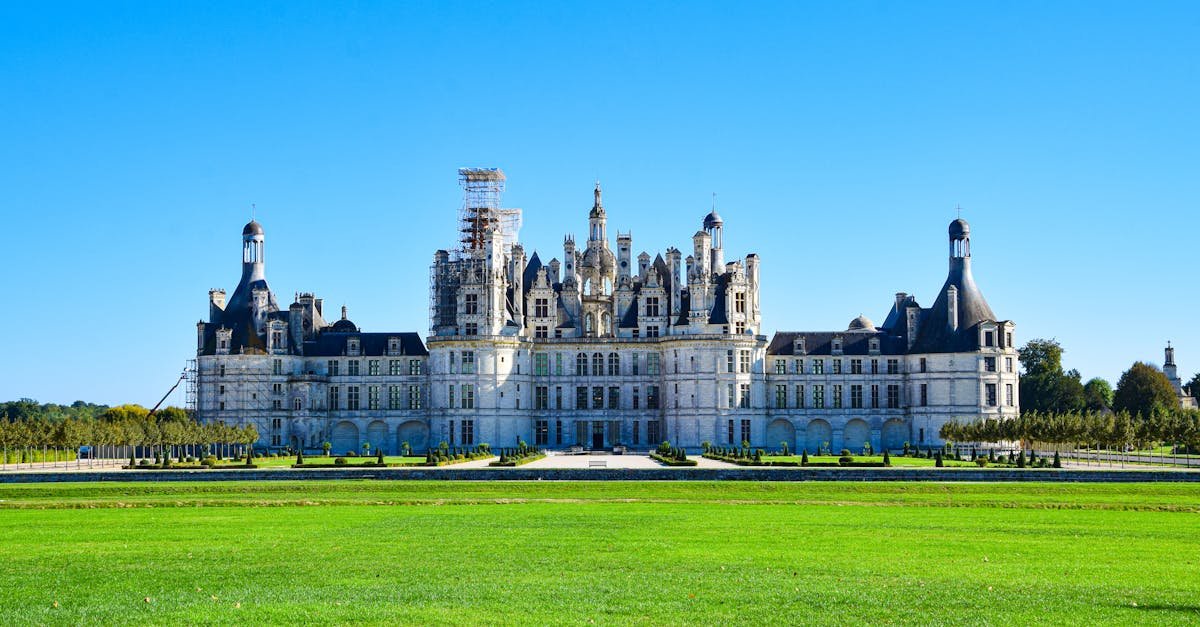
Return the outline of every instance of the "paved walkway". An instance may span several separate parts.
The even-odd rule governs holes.
[[[684,468],[682,467],[668,467],[658,463],[645,454],[626,454],[622,455],[602,454],[586,454],[574,455],[562,454],[552,451],[546,458],[523,465],[522,468],[537,469],[587,469],[597,467],[600,462],[604,463],[603,468],[614,469],[641,469]],[[691,458],[696,459],[700,468],[728,468],[736,466],[722,462],[696,457]]]

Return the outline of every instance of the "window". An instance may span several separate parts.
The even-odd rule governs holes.
[[[987,347],[992,347],[995,345],[995,341],[994,337],[995,335],[994,331],[985,331],[985,336],[984,345]]]
[[[360,360],[349,360],[348,365],[348,376],[360,376]]]
[[[739,387],[739,408],[750,408],[750,384],[741,384]]]
[[[378,376],[380,373],[380,360],[368,360],[368,376]]]
[[[409,360],[409,375],[418,375],[422,374],[422,361],[415,359],[411,359],[413,360]]]
[[[928,384],[922,383],[919,388],[920,402],[920,406],[928,406]]]
[[[987,372],[996,372],[996,357],[984,357],[984,370]]]
[[[825,404],[824,385],[813,385],[813,407],[819,409],[825,408]]]
[[[417,385],[408,385],[408,409],[420,409],[422,408],[420,387]]]
[[[608,376],[620,376],[620,364],[619,355],[615,352],[608,355]]]
[[[474,351],[463,351],[461,359],[461,373],[466,374],[471,374],[475,372],[475,358]]]
[[[328,390],[328,406],[330,410],[336,410],[340,409],[340,391],[338,386],[330,386]]]
[[[602,353],[594,353],[592,356],[592,376],[603,376],[604,372],[604,359]]]
[[[272,363],[272,374],[277,375],[282,375],[282,359],[274,359]]]
[[[632,441],[634,445],[640,445],[640,435],[639,422],[635,420],[632,425]]]
[[[474,384],[461,384],[461,409],[474,409]]]
[[[1012,342],[1012,333],[1010,332],[1006,332],[1005,346],[1010,347],[1013,345]]]
[[[841,408],[842,406],[843,386],[839,384],[832,385],[833,399],[832,397],[833,408]]]
[[[610,386],[608,389],[608,409],[620,409],[620,388],[616,386]]]
[[[478,294],[464,294],[464,313],[467,315],[474,315],[478,314]]]
[[[272,402],[272,409],[277,410],[281,410],[282,408],[282,401],[278,399],[274,399]]]
[[[389,361],[388,367],[388,372],[390,376],[398,376],[402,374],[402,360],[393,359]]]
[[[775,408],[786,409],[787,407],[787,385],[775,385]]]
[[[327,374],[330,376],[339,376],[339,368],[340,362],[336,360],[327,360]]]
[[[631,373],[634,375],[639,375],[639,353],[633,353],[630,355]]]
[[[586,354],[581,352],[576,355],[576,376],[587,376],[587,358]]]
[[[557,376],[561,376],[563,373],[563,353],[555,353],[555,369],[554,374]]]
[[[544,325],[535,326],[534,338],[544,339],[549,337],[548,327]]]
[[[734,350],[727,350],[726,359],[726,372],[730,373],[734,372]]]
[[[555,409],[559,410],[563,409],[563,394],[561,386],[556,386],[555,391]]]
[[[750,373],[750,350],[739,350],[739,373]]]
[[[896,359],[887,359],[887,374],[899,374],[899,361]]]
[[[448,408],[453,409],[455,406],[455,385],[451,383],[448,387]],[[451,425],[451,435],[453,432],[453,428]]]
[[[741,440],[745,442],[750,441],[751,437],[751,421],[748,419],[741,419]]]
[[[786,360],[782,359],[776,359],[774,363],[775,365],[775,374],[779,375],[786,374]]]
[[[658,386],[652,386],[647,386],[647,396],[646,405],[647,409],[659,409],[659,390]],[[651,438],[651,442],[658,440],[659,439],[656,437]],[[656,426],[657,422],[650,423]],[[648,424],[648,430],[651,428]]]
[[[647,421],[647,442],[652,443],[661,441],[659,422],[655,420]]]
[[[534,313],[534,317],[539,318],[544,318],[548,317],[548,306],[549,300],[545,298],[535,298]]]
[[[735,420],[729,419],[727,427],[727,439],[730,444],[735,444]]]
[[[814,359],[812,363],[812,374],[824,374],[824,359]]]
[[[272,386],[272,393],[277,396],[282,395],[283,391],[281,383],[274,383]]]
[[[997,405],[997,391],[996,384],[992,383],[988,383],[985,387],[986,399],[986,404],[993,407]]]
[[[649,353],[647,357],[646,371],[648,375],[656,375],[660,374],[660,355],[656,353]]]
[[[398,386],[388,386],[388,408],[392,410],[401,409],[401,388]]]
[[[889,384],[887,387],[887,407],[890,409],[895,409],[900,407],[900,402],[899,398],[900,386],[895,384]]]
[[[1005,357],[1005,371],[1009,373],[1013,372],[1013,359],[1010,357]]]
[[[1005,390],[1006,396],[1006,405],[1010,407],[1014,406],[1014,386],[1011,384],[1006,384]]]
[[[563,424],[561,420],[555,420],[555,441],[556,445],[561,445],[563,442]]]
[[[347,389],[347,410],[356,410],[360,409],[360,390],[359,386],[349,386]]]
[[[645,315],[648,317],[656,317],[660,316],[659,298],[655,297],[647,297],[645,305]]]
[[[592,386],[592,409],[603,409],[604,405],[604,388],[601,386]]]
[[[534,354],[534,376],[547,376],[549,373],[549,359],[547,354]]]
[[[576,398],[575,409],[587,409],[587,387],[583,386],[576,386]]]
[[[632,395],[631,399],[632,405],[632,409],[640,409],[640,389],[636,386],[632,388]]]
[[[478,323],[472,322],[467,322],[464,326],[464,334],[470,336],[479,335],[479,330]]]
[[[540,410],[548,409],[549,403],[548,386],[535,386],[535,403],[534,408]]]
[[[461,423],[461,444],[465,446],[470,446],[474,444],[474,420],[463,420]]]
[[[871,359],[871,374],[879,374],[879,359]]]
[[[222,401],[220,402],[219,403],[219,410],[224,411],[225,409],[225,403],[226,402]]]
[[[650,338],[659,337],[660,334],[658,326],[647,326],[646,333],[646,337]]]
[[[537,420],[535,423],[535,444],[538,446],[543,446],[548,445],[549,436],[548,420]]]
[[[293,401],[293,409],[296,411],[302,411],[302,400],[299,398],[295,398]]]
[[[224,364],[220,364],[218,368],[218,376],[225,376],[226,372],[226,367]]]
[[[797,385],[795,389],[795,395],[797,409],[798,408],[804,409],[806,405],[805,386],[801,385]]]
[[[863,385],[851,385],[850,392],[851,390],[851,408],[859,409],[863,407]]]
[[[455,445],[455,423],[453,419],[448,422],[448,436],[450,445]]]
[[[862,374],[862,359],[850,359],[850,374]]]
[[[735,312],[744,314],[746,311],[746,294],[743,292],[737,292],[735,295]]]
[[[832,359],[832,373],[836,375],[842,374],[842,359]]]
[[[380,407],[379,390],[379,386],[368,386],[368,409],[373,410],[378,410]]]

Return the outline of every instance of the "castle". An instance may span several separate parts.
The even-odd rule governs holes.
[[[209,290],[209,321],[198,323],[195,409],[200,420],[257,425],[261,447],[318,449],[328,440],[336,452],[357,451],[365,443],[389,453],[434,446],[515,445],[519,439],[543,447],[649,448],[664,440],[695,449],[703,442],[810,451],[937,445],[939,427],[949,420],[1017,416],[1019,406],[1013,322],[997,319],[971,276],[970,226],[959,218],[949,226],[949,273],[931,308],[921,307],[912,295],[897,293],[881,325],[859,315],[842,331],[777,333],[768,341],[761,328],[759,256],[726,260],[724,222],[715,210],[704,217],[687,256],[675,248],[633,256],[633,235],[619,232],[612,251],[600,184],[594,189],[586,244],[565,236],[561,261],[527,253],[518,238],[522,213],[500,206],[507,177],[499,169],[460,169],[464,196],[455,246],[435,252],[430,277],[430,329],[424,341],[416,332],[362,332],[342,311],[331,324],[314,293],[298,293],[287,310],[281,310],[265,276],[265,232],[254,220],[242,230],[242,279],[228,300],[223,290]]]

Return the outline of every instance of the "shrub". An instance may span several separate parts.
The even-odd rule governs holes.
[[[300,465],[304,464],[304,459],[302,450],[297,453],[296,465]]]
[[[1029,464],[1032,465],[1037,462],[1036,451],[1037,450],[1031,449],[1031,450],[1029,456]]]
[[[1052,466],[1054,468],[1062,468],[1061,458],[1058,451],[1056,449],[1054,456]]]
[[[942,450],[938,450],[935,454],[935,467],[944,467],[944,463],[942,454]]]
[[[382,448],[377,448],[377,463],[379,464],[383,464],[384,462],[384,454]]]
[[[1026,461],[1025,456],[1023,451],[1018,453],[1016,464],[1018,468],[1026,468]]]
[[[139,466],[147,466],[151,465],[151,462],[147,459],[142,459],[137,462],[138,467]]]
[[[201,465],[207,466],[212,467],[210,466],[215,466],[217,462],[217,458],[213,455],[209,455],[201,460]]]
[[[840,451],[839,456],[845,457],[852,456],[852,452],[848,449],[844,448]]]
[[[344,455],[346,457],[358,457],[358,453],[354,451],[350,450],[352,451],[346,451]]]
[[[988,459],[985,457],[976,457],[975,462],[978,467],[982,468],[986,467],[988,463]]]
[[[854,462],[853,456],[849,454],[848,450],[843,449],[843,454],[839,458],[839,464],[843,465],[850,464]]]
[[[883,462],[884,466],[891,466],[889,451],[886,448],[883,453]]]
[[[803,449],[801,461],[801,465],[806,465],[809,463],[809,459],[806,447],[805,449]]]
[[[335,466],[336,465],[346,465],[347,461],[345,457],[337,457],[334,461]]]

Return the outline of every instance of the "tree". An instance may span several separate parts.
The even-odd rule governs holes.
[[[1112,409],[1113,403],[1113,390],[1111,385],[1107,380],[1097,377],[1091,379],[1084,384],[1084,400],[1087,411],[1102,411]]]
[[[1133,415],[1148,416],[1177,409],[1179,404],[1174,388],[1161,370],[1142,362],[1136,362],[1120,377],[1113,399],[1113,409],[1119,412],[1123,411]]]
[[[1188,383],[1184,385],[1185,391],[1193,398],[1200,402],[1200,373],[1197,373],[1190,379]]]
[[[1063,348],[1056,340],[1034,339],[1028,342],[1019,350],[1019,360],[1024,371],[1019,383],[1022,409],[1055,412],[1081,411],[1085,404],[1085,397],[1080,375],[1077,371],[1063,372],[1062,361]]]

